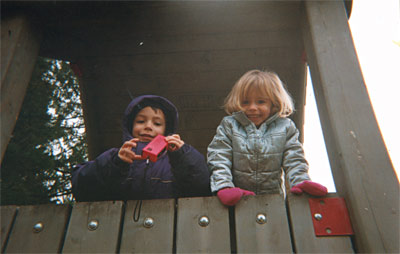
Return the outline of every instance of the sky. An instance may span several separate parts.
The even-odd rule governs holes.
[[[353,0],[353,5],[349,23],[355,47],[369,95],[381,132],[396,172],[400,176],[400,133],[398,123],[398,108],[395,102],[400,100],[400,13],[399,0]],[[304,132],[304,147],[307,159],[310,165],[309,173],[313,181],[320,183],[326,186],[329,192],[336,192],[326,151],[311,82],[309,77],[307,88],[306,107]]]

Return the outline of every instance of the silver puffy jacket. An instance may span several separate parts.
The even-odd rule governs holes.
[[[225,187],[237,187],[255,192],[256,194],[277,193],[284,193],[284,187],[282,173],[284,172],[291,187],[306,180],[310,180],[308,173],[308,164],[305,158],[302,144],[298,141],[299,132],[293,121],[287,118],[283,118],[273,115],[257,129],[255,125],[246,116],[243,112],[237,112],[229,116],[224,117],[217,129],[216,134],[208,147],[207,158],[209,168],[211,172],[211,189],[213,193]]]

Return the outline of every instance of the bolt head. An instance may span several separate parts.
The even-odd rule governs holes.
[[[96,220],[91,220],[88,224],[88,229],[92,231],[97,229],[99,225],[99,222]]]
[[[320,213],[316,213],[315,215],[314,213],[314,218],[319,221],[322,219],[322,215]]]
[[[149,218],[145,218],[143,224],[144,227],[149,228],[153,227],[154,226],[154,222],[153,218],[147,217]]]
[[[261,213],[259,214],[257,214],[256,217],[256,222],[259,224],[265,224],[267,222],[267,218],[265,214]]]
[[[207,216],[203,216],[201,217],[200,217],[198,222],[200,226],[205,227],[209,225],[210,221],[208,217]]]
[[[36,223],[33,227],[33,231],[34,233],[38,233],[42,231],[44,227],[44,224],[41,222]]]

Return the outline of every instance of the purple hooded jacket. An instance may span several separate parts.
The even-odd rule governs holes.
[[[172,152],[168,152],[160,157],[155,163],[149,161],[147,165],[145,160],[137,160],[130,164],[124,162],[118,156],[119,148],[111,148],[100,155],[94,160],[77,165],[72,172],[72,191],[77,201],[123,200],[156,199],[196,196],[206,196],[211,195],[210,190],[210,177],[208,168],[204,156],[198,152],[195,148],[190,145],[185,143],[179,150]],[[133,120],[137,113],[148,104],[155,103],[160,106],[163,111],[166,118],[166,135],[175,133],[178,121],[178,112],[174,105],[169,101],[163,97],[152,95],[145,95],[133,99],[125,111],[122,123],[123,135],[123,142],[127,141],[133,138],[131,133]],[[141,154],[142,150],[147,143],[139,142],[137,147],[132,150],[137,154]]]

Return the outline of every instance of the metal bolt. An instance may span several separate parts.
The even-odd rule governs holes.
[[[154,222],[153,218],[147,217],[149,218],[145,218],[144,221],[143,226],[146,228],[150,228],[154,226]]]
[[[208,217],[207,216],[203,216],[199,218],[198,222],[200,226],[205,227],[209,225],[209,221],[210,222]]]
[[[261,214],[257,214],[256,217],[256,222],[259,224],[265,224],[267,222],[267,218],[265,214],[259,213]]]
[[[100,223],[96,220],[91,220],[88,224],[88,229],[92,231],[96,230],[98,228],[99,224]]]
[[[320,213],[316,213],[315,215],[314,213],[314,218],[319,221],[322,219],[322,215]]]
[[[41,222],[36,223],[33,227],[33,231],[34,233],[38,233],[42,231],[44,227],[43,223]]]

